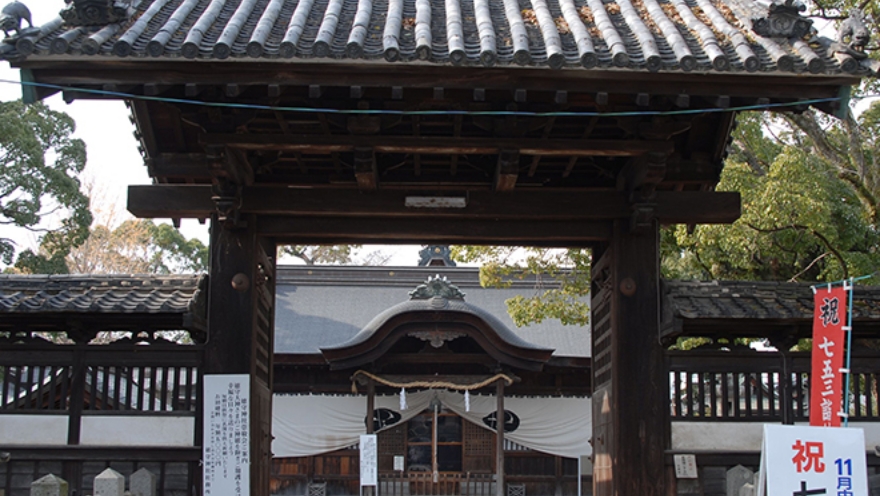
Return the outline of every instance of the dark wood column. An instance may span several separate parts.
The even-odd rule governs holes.
[[[255,216],[245,216],[233,227],[214,218],[211,225],[211,253],[209,311],[209,336],[205,348],[204,374],[249,374],[251,390],[251,496],[265,496],[269,494],[269,481],[271,458],[271,434],[275,274],[275,245],[257,236]]]
[[[504,446],[505,424],[504,393],[504,380],[498,380],[496,384],[496,496],[503,496],[506,494],[505,483],[505,467]]]
[[[668,379],[664,368],[663,353],[658,340],[659,322],[659,291],[658,228],[655,222],[632,231],[628,222],[619,221],[615,223],[612,243],[594,252],[592,295],[593,361],[593,422],[594,496],[658,496],[668,494],[667,471],[664,466],[664,451],[668,444]]]

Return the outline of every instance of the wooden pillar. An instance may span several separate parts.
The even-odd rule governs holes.
[[[80,445],[82,415],[85,398],[86,376],[88,370],[85,358],[87,344],[79,342],[74,345],[74,351],[70,382],[70,394],[67,445]],[[78,494],[82,494],[83,479],[82,474],[82,460],[69,460],[62,463],[62,477],[68,481],[69,488]]]
[[[782,423],[786,425],[793,425],[795,420],[795,415],[793,402],[794,398],[794,385],[792,382],[792,359],[790,350],[797,342],[797,328],[792,328],[786,335],[774,337],[770,340],[771,344],[779,350],[782,372],[780,376],[780,412],[782,419]]]
[[[372,379],[368,379],[367,398],[366,434],[374,434],[374,421],[375,399],[375,383]],[[363,487],[363,496],[373,496],[374,492],[374,486]]]
[[[235,227],[213,218],[211,226],[208,332],[203,369],[205,374],[246,374],[250,375],[251,439],[251,496],[268,496],[271,459],[271,430],[274,338],[275,245],[258,237],[256,233],[256,220],[254,216],[244,216]]]
[[[366,433],[370,434],[374,433],[374,412],[375,408],[374,404],[375,400],[375,384],[372,379],[368,379],[367,398],[367,402]]]
[[[498,380],[496,384],[496,496],[505,496],[505,469],[504,465],[505,461],[504,454],[505,415],[504,404],[504,384],[503,380]]]
[[[658,339],[659,322],[659,231],[656,224],[632,231],[628,222],[616,221],[614,227],[614,235],[610,245],[594,251],[592,291],[593,361],[593,492],[594,496],[661,496],[671,489],[664,464],[664,451],[668,445],[668,378],[664,366],[663,351]]]

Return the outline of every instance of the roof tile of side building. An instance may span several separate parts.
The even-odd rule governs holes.
[[[205,276],[193,275],[178,276],[134,275],[0,275],[0,313],[81,313],[122,314],[183,314],[191,312],[205,296],[202,291]]]
[[[745,319],[812,320],[814,311],[813,296],[810,283],[730,281],[695,282],[677,281],[664,281],[664,291],[665,311],[677,318],[688,319]],[[853,304],[853,319],[880,320],[880,287],[855,286]]]
[[[132,0],[129,17],[123,22],[94,26],[74,25],[60,17],[0,47],[0,57],[7,59],[42,58],[206,60],[301,61],[390,63],[397,62],[485,66],[505,66],[697,72],[803,73],[825,75],[845,73],[868,74],[868,66],[839,50],[831,40],[815,39],[798,31],[787,37],[759,29],[770,15],[766,6],[749,0]],[[809,19],[787,12],[796,25],[809,25]]]

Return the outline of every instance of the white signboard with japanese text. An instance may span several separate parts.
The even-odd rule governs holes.
[[[360,466],[360,486],[377,486],[377,438],[375,434],[365,434],[360,436],[359,448]]]
[[[863,429],[775,425],[765,424],[761,458],[761,469],[758,488],[758,496],[770,495],[775,496],[868,496],[866,458]]]
[[[698,473],[696,461],[696,456],[692,454],[680,454],[673,456],[676,478],[681,479],[698,479]]]
[[[250,378],[246,373],[235,375],[205,375],[203,380],[204,394],[203,468],[204,496],[248,496],[250,487]]]

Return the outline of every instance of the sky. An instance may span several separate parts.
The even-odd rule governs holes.
[[[85,141],[87,149],[87,166],[80,179],[92,189],[92,206],[98,220],[110,218],[117,223],[131,217],[125,209],[127,186],[152,183],[137,148],[138,143],[133,134],[135,130],[129,119],[130,113],[122,101],[77,100],[67,105],[58,94],[47,99],[46,103],[55,110],[62,111],[73,117],[77,125],[74,136]],[[0,100],[5,101],[21,98],[19,71],[11,68],[7,62],[0,60]],[[64,0],[40,0],[27,2],[35,27],[53,20],[64,6]],[[419,246],[409,245],[394,246],[380,245],[369,249],[378,249],[393,256],[387,264],[409,266],[417,264]],[[185,236],[198,238],[208,244],[208,228],[196,220],[184,219],[180,228]],[[38,244],[37,236],[29,233],[19,232],[12,236],[22,248],[35,248]],[[295,263],[295,260],[283,259],[282,263]]]

